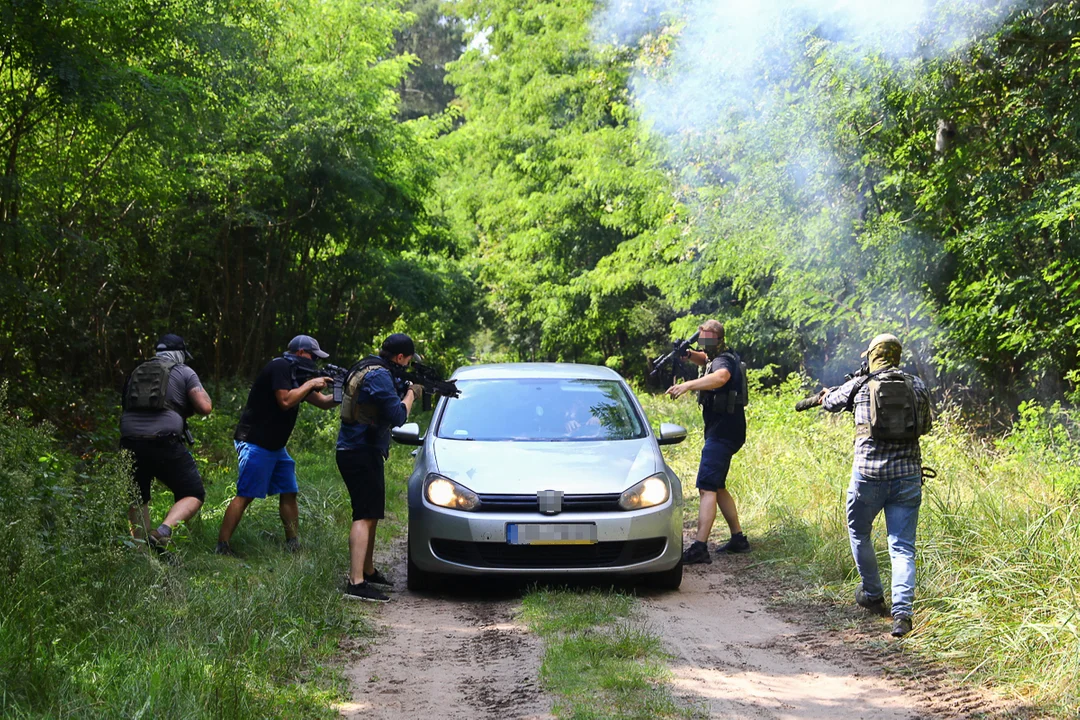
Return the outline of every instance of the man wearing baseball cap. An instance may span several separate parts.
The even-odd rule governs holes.
[[[123,395],[123,413],[120,421],[121,447],[132,452],[134,461],[134,478],[138,499],[128,509],[133,536],[163,553],[170,542],[174,527],[194,516],[201,506],[205,496],[203,484],[194,460],[183,442],[187,438],[186,419],[193,414],[210,415],[212,403],[194,370],[184,363],[191,357],[181,336],[166,333],[155,346],[155,357],[135,368],[125,384]],[[174,503],[159,526],[150,530],[149,505],[152,481],[155,477],[173,492]]]
[[[335,405],[332,396],[317,392],[327,386],[327,378],[318,376],[310,377],[315,367],[314,358],[324,359],[329,356],[312,336],[298,335],[289,342],[288,349],[281,357],[275,358],[263,368],[250,389],[246,405],[234,434],[234,440],[239,462],[239,472],[236,495],[227,507],[220,529],[216,553],[233,556],[230,540],[246,509],[254,499],[277,494],[279,498],[279,510],[285,533],[285,548],[291,552],[299,551],[298,528],[297,482],[294,462],[285,447],[295,425],[300,403],[307,402],[321,409],[330,409]],[[300,377],[311,378],[301,383]]]
[[[407,368],[415,356],[414,341],[404,333],[393,333],[385,339],[378,355],[365,358],[353,366],[346,380],[341,408],[341,424],[336,449],[336,462],[350,496],[353,521],[349,532],[350,574],[344,590],[344,597],[372,602],[386,602],[389,598],[377,586],[387,590],[392,585],[372,563],[377,522],[384,517],[385,501],[384,463],[389,453],[392,428],[403,424],[416,401],[422,397],[422,388],[417,384],[409,385],[398,376],[401,369]]]
[[[852,555],[861,580],[855,591],[856,604],[880,615],[886,612],[885,593],[871,536],[872,525],[878,514],[884,514],[892,569],[891,596],[892,636],[901,637],[911,632],[916,573],[916,531],[922,496],[922,460],[919,437],[932,429],[932,415],[929,391],[920,378],[900,370],[902,347],[898,338],[890,334],[880,334],[871,340],[863,356],[867,358],[868,373],[853,378],[838,388],[823,391],[821,405],[828,412],[852,411],[856,427],[852,476],[847,495],[847,521]]]

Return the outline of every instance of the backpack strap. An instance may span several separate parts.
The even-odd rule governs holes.
[[[845,412],[853,412],[855,400],[856,397],[863,387],[872,379],[880,375],[893,370],[893,368],[886,368],[881,370],[869,373],[858,380],[854,386],[848,398],[845,408]]]

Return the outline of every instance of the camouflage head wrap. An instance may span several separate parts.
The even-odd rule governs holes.
[[[866,354],[870,371],[872,372],[889,367],[897,367],[900,363],[902,347],[899,340],[896,336],[889,334],[882,334],[875,337],[869,344]]]

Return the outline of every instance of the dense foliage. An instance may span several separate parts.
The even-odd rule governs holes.
[[[5,375],[63,377],[90,384],[116,384],[157,334],[171,330],[187,336],[205,374],[230,376],[257,368],[295,333],[312,333],[341,360],[370,350],[372,341],[392,328],[411,330],[437,350],[451,346],[469,331],[472,284],[460,266],[454,241],[428,207],[434,163],[429,140],[438,127],[426,121],[399,123],[396,88],[414,58],[394,54],[395,33],[411,20],[395,0],[377,2],[293,0],[278,4],[245,1],[97,3],[84,0],[36,1],[6,0],[0,7],[0,234],[0,349]],[[22,383],[12,393],[25,401]]]
[[[473,1],[454,4],[477,36],[453,73],[466,123],[443,141],[454,163],[440,187],[459,232],[471,242],[493,329],[519,357],[604,360],[629,370],[641,366],[648,341],[688,333],[702,316],[716,315],[728,323],[732,340],[755,363],[807,368],[832,380],[856,363],[856,350],[872,335],[888,329],[902,335],[922,375],[1007,392],[1074,393],[1079,369],[1080,255],[1075,227],[1075,162],[1080,155],[1076,81],[1080,47],[1074,42],[1080,11],[1072,2],[1018,4],[1001,24],[988,14],[973,42],[901,57],[853,46],[793,12],[792,44],[766,38],[761,63],[750,67],[734,92],[727,64],[686,56],[710,51],[693,26],[697,5],[673,3],[612,43],[586,23],[595,18],[593,3]],[[689,82],[696,91],[689,101],[679,97]]]

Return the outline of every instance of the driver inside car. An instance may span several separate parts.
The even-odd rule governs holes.
[[[594,415],[588,403],[581,399],[575,399],[565,413],[565,430],[567,434],[588,435],[599,433],[600,419]]]

